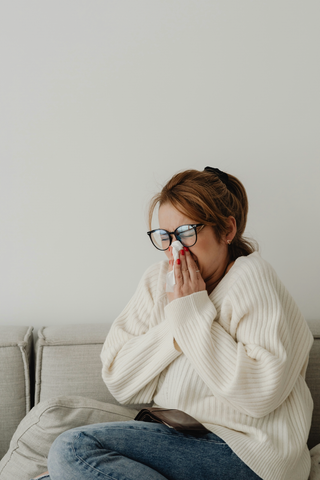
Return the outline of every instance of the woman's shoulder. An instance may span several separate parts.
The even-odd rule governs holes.
[[[247,256],[242,256],[237,258],[232,269],[236,274],[243,276],[257,275],[261,277],[273,275],[277,275],[274,269],[269,262],[262,258],[259,252],[256,251],[251,254]]]
[[[230,270],[230,275],[227,289],[232,288],[251,291],[252,292],[262,290],[282,290],[284,287],[274,268],[269,262],[262,258],[259,252],[255,252],[249,255],[237,258],[233,266]]]
[[[265,325],[270,325],[271,321],[277,322],[284,321],[290,325],[291,331],[305,339],[306,343],[309,347],[313,341],[309,328],[296,302],[273,268],[268,261],[264,260],[257,251],[245,257],[239,257],[235,262],[229,273],[234,269],[232,278],[229,283],[226,296],[230,301],[237,313],[237,318],[242,318],[246,315],[256,315],[255,320],[259,319],[260,327],[265,321]]]
[[[280,303],[288,308],[299,309],[295,301],[273,267],[269,262],[262,258],[259,252],[255,252],[247,256],[238,258],[230,271],[234,268],[233,275],[228,286],[228,293],[234,298],[242,299],[243,303],[258,305],[274,305]]]

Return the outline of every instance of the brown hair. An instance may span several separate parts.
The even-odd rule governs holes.
[[[227,187],[217,174],[207,171],[187,170],[176,174],[170,179],[160,192],[151,199],[149,210],[149,228],[151,229],[152,219],[155,207],[159,202],[159,207],[163,204],[169,202],[180,212],[197,222],[205,225],[212,226],[219,242],[224,234],[226,234],[229,226],[227,220],[229,216],[233,216],[236,220],[237,230],[236,234],[229,248],[230,260],[234,260],[240,256],[246,256],[254,252],[257,248],[254,242],[244,238],[243,235],[246,225],[248,209],[248,201],[245,189],[241,182],[235,177],[228,174]]]

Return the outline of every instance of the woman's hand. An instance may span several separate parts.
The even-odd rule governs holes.
[[[201,275],[198,267],[192,257],[188,248],[184,246],[184,249],[179,252],[179,257],[174,264],[175,280],[176,281],[173,292],[167,292],[167,295],[170,302],[175,299],[183,297],[206,289],[206,285]],[[169,272],[173,269],[173,259],[172,248],[170,248]]]

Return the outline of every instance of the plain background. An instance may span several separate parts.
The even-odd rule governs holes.
[[[247,189],[250,207],[247,234],[259,242],[262,256],[272,264],[308,320],[320,317],[319,205],[320,155],[320,5],[318,1],[198,0],[110,0],[12,1],[0,5],[0,49],[1,53],[0,126],[0,325],[47,325],[112,322],[131,298],[144,269],[165,257],[153,248],[146,234],[147,202],[175,172],[188,168],[203,169],[208,164],[238,176]]]

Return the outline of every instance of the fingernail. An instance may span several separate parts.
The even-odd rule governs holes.
[[[177,259],[176,262],[177,265],[180,265],[181,263],[180,259]]]
[[[184,249],[185,251],[189,251],[188,247],[184,247]]]
[[[185,255],[185,251],[183,250],[181,250],[180,253],[181,255]]]

